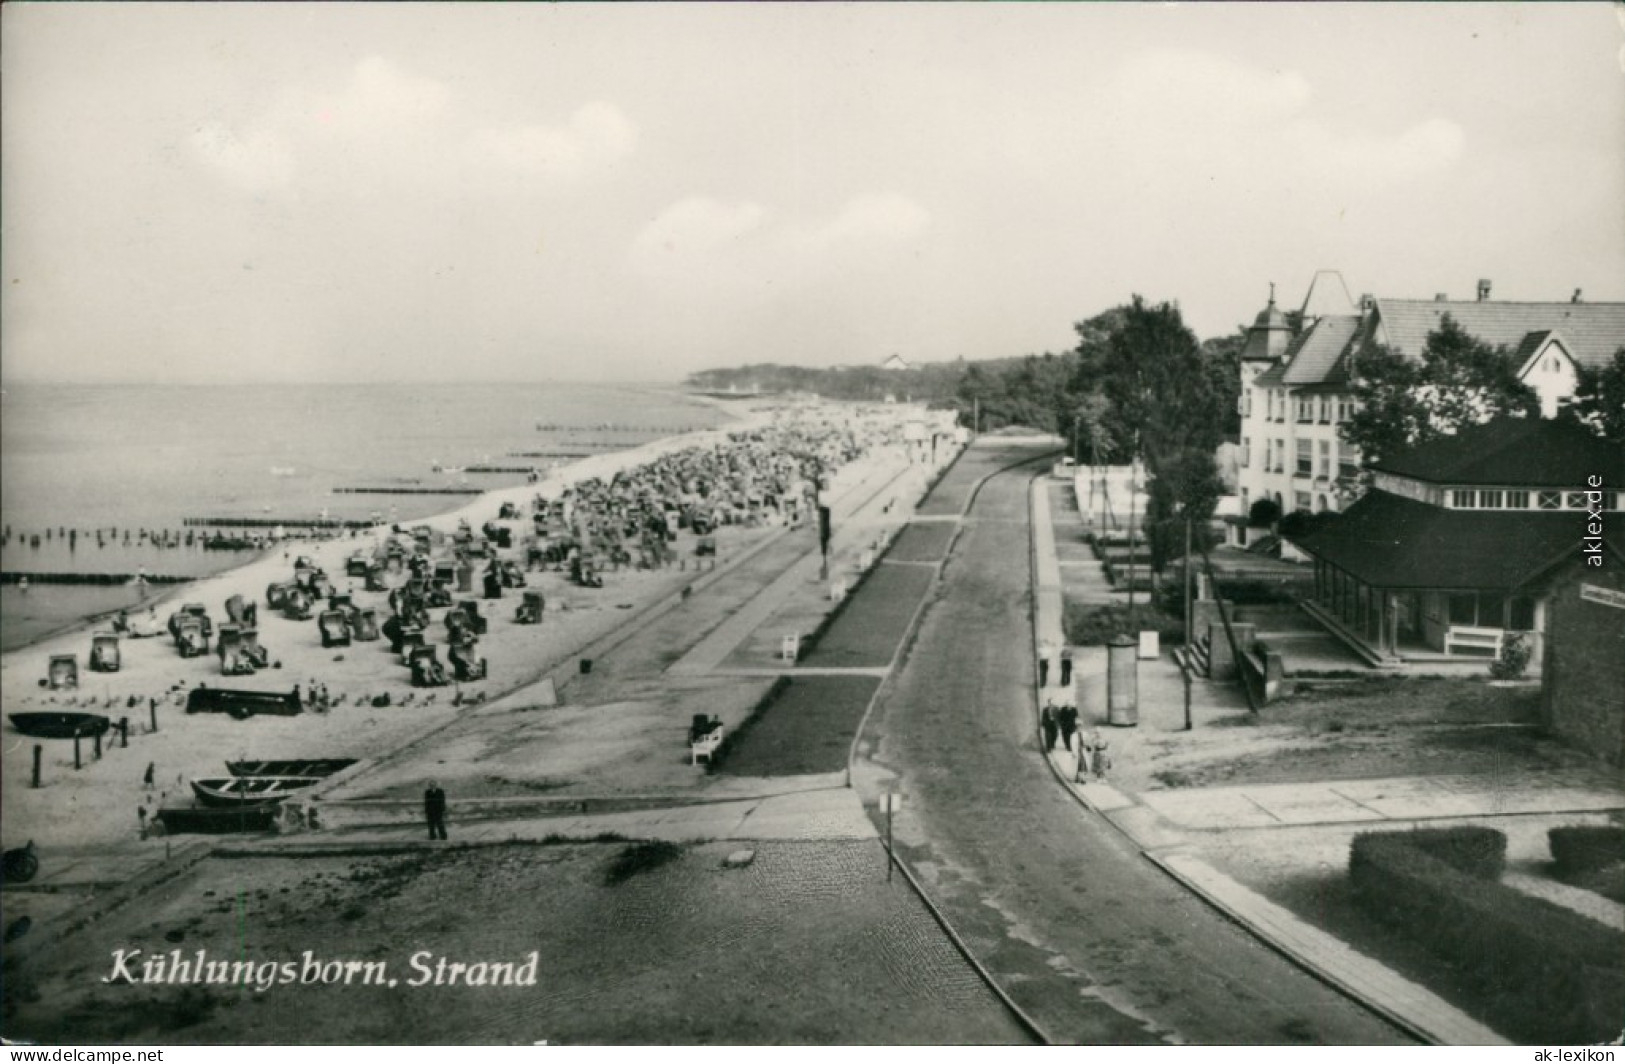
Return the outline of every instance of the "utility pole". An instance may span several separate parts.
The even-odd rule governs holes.
[[[1187,661],[1191,652],[1192,642],[1193,607],[1192,602],[1192,585],[1193,575],[1191,567],[1191,558],[1193,531],[1193,523],[1188,513],[1186,514],[1184,565],[1184,643]],[[1189,719],[1187,713],[1187,729]]]
[[[1131,455],[1129,482],[1129,499],[1130,503],[1129,524],[1128,589],[1128,605],[1129,623],[1132,623],[1132,616],[1135,603],[1136,508],[1137,504],[1136,477],[1138,456],[1137,448]]]

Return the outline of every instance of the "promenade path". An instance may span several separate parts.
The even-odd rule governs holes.
[[[1057,1039],[1096,1044],[1393,1044],[1410,1042],[1408,1036],[1269,949],[1144,858],[1139,847],[1103,819],[1087,815],[1046,769],[1036,734],[1028,485],[1054,442],[983,440],[973,446],[920,512],[950,516],[970,505],[904,664],[893,677],[863,738],[853,782],[870,797],[893,787],[903,796],[894,826],[898,847],[974,952],[1016,1001]],[[1036,462],[1023,470],[998,471],[1025,455]],[[975,481],[991,475],[971,502]]]

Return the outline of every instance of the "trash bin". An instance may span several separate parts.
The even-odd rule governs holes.
[[[1137,726],[1137,641],[1128,635],[1119,635],[1108,642],[1107,699],[1107,723],[1114,726]]]

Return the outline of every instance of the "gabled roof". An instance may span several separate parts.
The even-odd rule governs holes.
[[[1286,367],[1284,363],[1278,363],[1256,377],[1252,380],[1253,385],[1261,387],[1277,387],[1282,385]]]
[[[1437,484],[1583,489],[1587,475],[1600,475],[1608,489],[1617,490],[1625,479],[1625,445],[1601,439],[1583,427],[1565,419],[1507,417],[1464,428],[1455,434],[1377,460],[1374,469]]]
[[[1373,489],[1336,519],[1293,543],[1303,550],[1338,567],[1369,586],[1393,589],[1460,589],[1509,590],[1525,583],[1561,557],[1578,557],[1579,513],[1558,511],[1467,511],[1444,509]],[[1625,544],[1625,529],[1616,521],[1604,538],[1609,549],[1617,555]]]
[[[1344,356],[1358,333],[1361,321],[1357,314],[1320,317],[1302,334],[1290,350],[1282,380],[1287,385],[1341,383],[1347,380]]]
[[[1437,330],[1445,314],[1449,314],[1465,332],[1490,345],[1519,349],[1531,333],[1552,330],[1561,332],[1567,349],[1578,365],[1594,368],[1605,366],[1620,347],[1625,346],[1625,303],[1559,303],[1377,299],[1375,307],[1383,325],[1383,338],[1389,347],[1411,358],[1420,358],[1429,333]]]

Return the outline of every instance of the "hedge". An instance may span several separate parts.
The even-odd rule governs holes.
[[[1614,1037],[1625,1008],[1625,934],[1537,897],[1507,887],[1484,874],[1504,857],[1504,836],[1498,844],[1459,828],[1443,832],[1387,832],[1356,835],[1351,846],[1349,876],[1357,902],[1375,917],[1394,926],[1456,966],[1470,982],[1492,999],[1493,1013],[1508,1034],[1519,1040],[1591,1043]]]
[[[1625,826],[1608,825],[1604,826],[1563,826],[1550,829],[1548,836],[1550,848],[1558,873],[1565,876],[1586,874],[1625,861]]]

